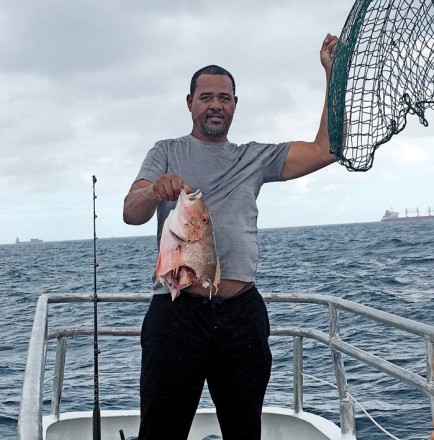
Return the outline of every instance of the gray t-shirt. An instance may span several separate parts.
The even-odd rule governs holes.
[[[215,234],[216,248],[221,267],[221,278],[249,282],[254,281],[258,263],[257,210],[256,199],[263,183],[281,181],[280,174],[291,143],[267,144],[252,142],[240,145],[228,142],[220,143],[200,141],[190,135],[175,139],[158,141],[147,155],[135,180],[145,179],[153,182],[161,175],[169,173],[178,174],[194,191],[200,188],[211,214]],[[169,213],[175,206],[177,202],[161,202],[157,209],[158,225],[157,237],[159,246],[164,221]],[[155,278],[154,272],[154,293],[169,292]]]

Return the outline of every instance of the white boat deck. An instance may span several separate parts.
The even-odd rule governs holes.
[[[290,410],[269,407],[263,409],[263,419],[262,440],[288,440],[292,439],[315,440],[332,440],[355,439],[353,435],[342,436],[340,429],[333,423],[319,416],[303,411],[297,414]],[[76,412],[61,414],[59,419],[53,415],[46,416],[43,423],[45,436],[43,440],[78,440],[93,440],[92,412]],[[119,432],[122,428],[126,438],[137,435],[140,417],[138,411],[101,411],[101,437],[105,440],[120,440]],[[198,409],[188,440],[217,440],[222,438],[216,415],[213,409]]]

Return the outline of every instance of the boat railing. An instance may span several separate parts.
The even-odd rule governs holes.
[[[293,338],[293,408],[295,413],[303,412],[303,338],[313,339],[329,347],[331,351],[339,398],[340,414],[340,426],[342,435],[349,434],[355,435],[355,423],[354,404],[348,390],[343,354],[356,359],[423,392],[428,396],[432,415],[434,419],[434,327],[343,299],[330,296],[306,293],[308,294],[273,294],[263,295],[265,302],[290,303],[307,303],[321,305],[329,309],[329,333],[315,329],[296,327],[282,327],[272,328],[271,336],[289,336]],[[64,293],[66,294],[41,295],[37,303],[34,321],[30,339],[26,369],[24,377],[17,430],[18,440],[42,440],[43,390],[46,351],[48,341],[57,338],[57,343],[51,407],[51,414],[58,418],[60,414],[60,407],[64,376],[67,338],[93,334],[93,328],[87,327],[68,329],[48,333],[48,304],[56,303],[92,302],[93,294]],[[340,315],[342,311],[349,312],[418,336],[426,341],[426,377],[419,375],[346,342],[340,336]],[[149,302],[152,296],[148,294],[121,294],[99,293],[98,302]],[[139,336],[140,327],[98,327],[98,334],[117,336]]]

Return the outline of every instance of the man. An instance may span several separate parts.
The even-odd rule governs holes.
[[[158,142],[148,154],[124,203],[124,222],[137,225],[148,222],[158,209],[158,243],[165,218],[174,207],[181,189],[202,191],[213,220],[217,252],[221,267],[221,281],[213,299],[209,301],[209,290],[195,285],[184,289],[173,302],[167,288],[154,279],[154,295],[142,327],[141,420],[139,439],[165,440],[186,439],[206,380],[215,406],[224,440],[260,440],[262,404],[271,369],[271,356],[268,344],[269,329],[268,316],[263,300],[253,284],[258,258],[256,198],[263,183],[293,179],[313,172],[334,162],[334,156],[330,154],[327,124],[327,103],[325,103],[318,132],[313,142],[296,141],[277,144],[259,144],[255,142],[239,146],[228,141],[227,136],[238,101],[235,92],[235,82],[231,74],[218,66],[206,66],[193,76],[187,101],[194,125],[190,136]],[[322,44],[320,57],[328,83],[337,38],[328,34]]]

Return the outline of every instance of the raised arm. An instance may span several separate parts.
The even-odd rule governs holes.
[[[283,167],[281,173],[282,180],[289,180],[306,175],[324,167],[334,162],[336,158],[330,152],[330,146],[328,132],[328,123],[327,94],[331,68],[338,38],[329,34],[328,33],[322,44],[320,55],[321,62],[325,70],[326,76],[326,95],[318,132],[313,142],[294,141],[289,150]]]
[[[191,191],[189,187],[177,174],[167,174],[161,176],[154,182],[146,180],[139,180],[133,183],[127,196],[124,201],[123,219],[125,223],[133,225],[139,225],[148,222],[153,216],[160,202],[164,200],[169,201],[176,201],[183,187],[187,193]]]

